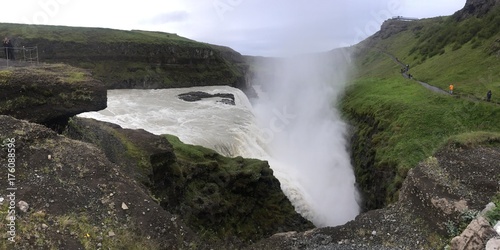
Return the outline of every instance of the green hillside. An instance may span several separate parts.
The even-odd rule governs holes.
[[[246,68],[242,63],[244,58],[237,52],[229,48],[195,41],[170,33],[134,30],[129,31],[100,28],[94,28],[0,23],[0,34],[9,37],[16,48],[37,46],[39,61],[43,63],[58,63],[63,62],[76,67],[87,69],[108,88],[162,88],[216,85],[228,85],[242,88],[245,84],[244,76]],[[22,49],[17,49],[15,53],[18,60],[22,59],[24,55]]]
[[[462,146],[483,143],[495,145],[500,141],[500,107],[497,103],[500,99],[500,7],[498,5],[485,15],[462,18],[456,14],[452,16],[412,21],[389,20],[384,23],[381,31],[354,47],[355,63],[358,71],[342,102],[342,108],[346,116],[357,128],[353,142],[353,156],[355,163],[355,171],[365,197],[365,208],[369,209],[382,207],[396,200],[399,190],[408,171],[424,159],[429,157],[445,144],[450,143]],[[455,91],[453,96],[446,94],[433,92],[419,84],[415,79],[426,82],[447,91],[450,83],[454,83]],[[403,64],[409,64],[413,80],[404,78],[401,73],[401,66],[395,58]],[[493,91],[492,102],[485,102],[487,90]]]
[[[197,44],[198,42],[171,33],[155,32],[135,30],[128,31],[103,28],[87,28],[64,26],[32,25],[16,24],[11,24],[5,23],[0,25],[0,30],[5,36],[14,37],[21,37],[25,39],[39,39],[41,38],[53,41],[64,42],[89,43],[92,42],[109,42],[113,43],[118,41],[140,43],[173,44],[182,44],[186,45],[193,44]]]
[[[410,73],[417,79],[447,90],[450,83],[454,83],[456,94],[473,95],[479,98],[484,98],[486,93],[489,89],[500,95],[500,34],[500,7],[498,6],[481,18],[473,17],[459,21],[456,16],[441,17],[414,21],[402,21],[392,20],[386,21],[385,26],[392,26],[394,33],[385,38],[378,33],[357,47],[366,55],[359,55],[358,62],[359,76],[374,76],[378,77],[399,76],[400,66],[390,61],[382,51],[389,53],[396,57],[402,62],[410,65]]]

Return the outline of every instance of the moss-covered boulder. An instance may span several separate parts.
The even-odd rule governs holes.
[[[237,244],[231,246],[238,246],[267,237],[278,232],[306,230],[314,226],[298,214],[281,190],[279,181],[273,176],[273,172],[267,162],[254,159],[234,158],[223,157],[214,151],[200,146],[186,145],[174,136],[156,136],[142,130],[123,129],[116,125],[83,118],[76,118],[71,121],[65,134],[73,138],[90,142],[98,146],[108,155],[109,159],[124,167],[141,182],[149,186],[152,193],[166,210],[174,214],[178,214],[182,220],[201,235],[208,244]]]
[[[177,159],[177,163],[168,168],[155,169],[155,178],[161,178],[163,186],[154,192],[161,198],[161,204],[173,213],[181,213],[187,223],[193,227],[210,232],[221,238],[227,238],[236,236],[244,240],[255,240],[270,236],[274,233],[292,231],[303,231],[314,226],[298,214],[281,190],[279,181],[273,176],[273,172],[267,162],[255,159],[245,159],[241,157],[232,158],[224,157],[212,150],[204,147],[184,144],[175,136],[167,135],[168,140],[172,143]]]
[[[97,121],[92,119],[79,118],[75,117],[69,123],[69,125],[64,132],[65,135],[71,138],[91,143],[99,147],[106,155],[110,161],[119,165],[129,173],[129,175],[147,187],[152,189],[154,177],[153,169],[164,165],[168,166],[174,163],[176,159],[171,144],[163,137],[157,136],[143,130],[138,130],[124,129],[115,124]]]
[[[5,167],[0,178],[0,197],[4,198],[0,203],[0,225],[4,230],[11,221],[15,223],[14,235],[3,230],[0,249],[180,249],[193,248],[200,245],[192,231],[175,216],[164,210],[133,178],[129,177],[129,172],[115,164],[111,163],[103,153],[93,145],[62,136],[43,126],[7,116],[0,116],[0,140],[2,144],[0,155],[0,162]],[[15,208],[22,201],[28,205],[28,209],[23,212],[21,208],[12,209],[11,200]],[[6,219],[9,211],[15,211],[15,220]]]
[[[105,109],[107,104],[107,95],[106,90],[99,81],[92,78],[89,72],[63,64],[45,64],[35,67],[11,67],[0,70],[0,114],[13,116],[19,119],[25,119],[29,121],[46,125],[53,128],[57,128],[64,125],[70,117],[80,113]]]

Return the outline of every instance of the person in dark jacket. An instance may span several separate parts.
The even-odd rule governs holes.
[[[490,89],[487,93],[487,101],[490,102],[491,100],[492,93]]]
[[[6,37],[3,42],[4,51],[5,51],[6,58],[11,60],[15,60],[14,53],[13,45],[8,37]]]
[[[5,56],[8,60],[8,48],[7,46],[8,42],[8,38],[6,38],[8,37],[4,38],[3,42],[3,46],[5,54]]]

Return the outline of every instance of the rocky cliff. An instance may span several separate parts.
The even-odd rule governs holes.
[[[174,249],[239,248],[278,232],[309,229],[314,226],[298,214],[283,193],[267,162],[250,159],[223,157],[211,150],[181,143],[177,137],[156,136],[143,130],[122,129],[117,125],[75,118],[68,123],[69,118],[81,112],[104,109],[106,105],[106,88],[98,81],[93,79],[88,71],[61,64],[44,64],[38,67],[17,65],[0,70],[0,86],[3,94],[0,106],[2,113],[11,116],[0,116],[1,161],[10,166],[0,178],[2,189],[12,188],[12,193],[0,193],[0,204],[6,213],[16,214],[10,222],[1,221],[5,229],[12,220],[13,229],[0,244],[0,248],[30,249],[41,248],[72,249],[126,248],[151,249]],[[65,136],[57,134],[45,126],[60,132],[65,129]]]
[[[72,138],[92,143],[101,149],[111,161],[119,165],[131,176],[146,186],[164,209],[174,214],[205,240],[205,244],[235,244],[231,248],[247,245],[249,241],[256,241],[280,232],[311,229],[313,225],[295,212],[293,207],[281,190],[279,181],[273,176],[273,172],[267,163],[260,160],[224,157],[211,150],[198,146],[186,145],[174,136],[157,136],[142,130],[123,129],[116,125],[88,119],[76,118],[71,121],[65,134]]]
[[[246,69],[240,54],[232,49],[198,42],[172,34],[158,32],[114,30],[110,29],[33,25],[7,24],[0,24],[0,33],[10,35],[15,47],[30,46],[38,46],[38,57],[41,62],[64,62],[74,66],[90,70],[97,79],[101,80],[107,88],[158,88],[181,87],[217,85],[229,85],[243,89],[246,85],[244,76]],[[22,49],[15,53],[18,60],[23,59]]]
[[[479,212],[483,210],[500,188],[499,178],[500,166],[496,161],[500,156],[500,147],[490,147],[499,142],[497,138],[487,137],[482,145],[467,145],[452,141],[445,147],[410,171],[401,189],[399,201],[382,209],[374,210],[361,214],[354,220],[342,226],[328,228],[320,228],[301,233],[293,232],[275,235],[248,248],[249,249],[426,249],[442,249],[448,244],[450,239],[466,226]],[[486,238],[480,238],[476,231],[473,237],[466,240],[470,248],[459,248],[464,246],[453,245],[455,249],[483,249],[487,241],[497,235],[492,232],[491,226],[486,223],[485,227],[490,227],[487,234],[480,234]]]
[[[106,108],[107,96],[106,90],[102,83],[92,78],[89,72],[63,64],[54,64],[52,65],[43,65],[39,67],[11,67],[0,70],[0,114],[7,115],[37,123],[43,124],[55,129],[60,129],[64,127],[70,117],[83,112],[94,111],[100,110]]]
[[[15,219],[2,220],[2,229],[11,228],[10,232],[2,231],[1,249],[97,249],[105,247],[112,249],[180,249],[198,245],[196,237],[178,217],[164,210],[129,174],[126,169],[111,162],[107,158],[99,149],[89,144],[69,139],[54,132],[43,126],[16,119],[8,116],[0,116],[0,136],[3,142],[0,160],[4,166],[10,161],[9,169],[5,168],[0,177],[2,218],[12,215]],[[8,222],[15,227],[7,227]]]
[[[453,16],[458,21],[466,19],[470,17],[481,17],[485,15],[496,6],[500,4],[500,0],[467,0],[465,4],[464,8],[456,12]]]

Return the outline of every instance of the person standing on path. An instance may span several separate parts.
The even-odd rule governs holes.
[[[487,93],[487,101],[490,102],[491,100],[492,93],[490,89]]]
[[[450,95],[453,95],[454,86],[455,85],[451,84],[450,83],[449,90]]]
[[[9,38],[8,37],[4,37],[6,38],[3,41],[4,50],[5,50],[6,59],[11,60],[15,60],[14,55],[13,46]]]

